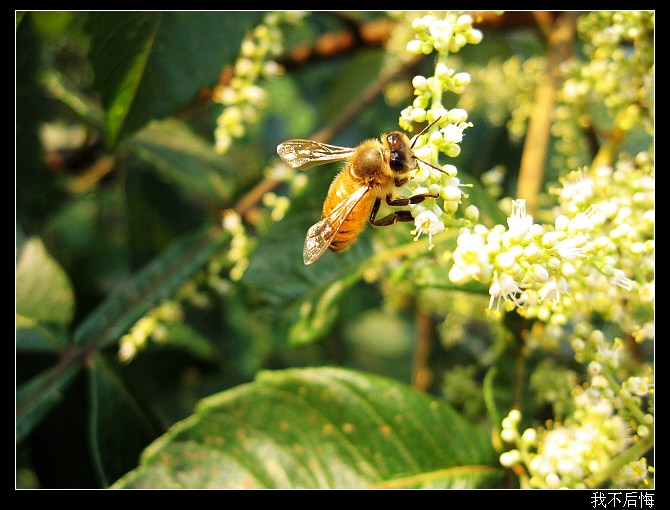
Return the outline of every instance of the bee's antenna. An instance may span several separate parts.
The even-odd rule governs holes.
[[[412,150],[414,146],[419,137],[427,131],[434,125],[442,119],[442,117],[439,117],[427,126],[418,134],[414,136],[411,145]],[[415,159],[424,164],[447,175],[450,175],[446,171],[430,163],[415,156],[413,156]]]
[[[449,174],[444,170],[430,163],[415,156],[414,156],[418,161],[424,164],[449,176]]]
[[[412,140],[411,146],[412,150],[414,146],[419,137],[425,133],[427,131],[434,125],[442,119],[442,117],[439,117],[431,123],[422,130],[421,132],[414,136]]]

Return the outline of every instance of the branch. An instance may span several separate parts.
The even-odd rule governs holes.
[[[427,392],[432,382],[433,376],[428,363],[432,340],[432,330],[433,324],[429,313],[417,307],[415,315],[417,323],[417,332],[413,360],[411,386],[421,391]]]

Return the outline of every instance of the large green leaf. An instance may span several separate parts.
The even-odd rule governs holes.
[[[202,401],[194,415],[176,425],[144,451],[140,466],[115,483],[114,488],[319,488],[423,487],[470,488],[496,486],[503,472],[485,434],[465,421],[449,406],[395,381],[339,368],[312,368],[260,373],[256,381],[212,396]]]
[[[102,95],[107,115],[106,124],[106,142],[112,147],[121,136],[140,128],[151,119],[163,117],[184,106],[194,99],[201,87],[213,85],[222,69],[233,61],[239,51],[241,40],[246,30],[259,20],[263,13],[226,11],[208,12],[106,12],[90,13],[86,28],[91,37],[90,57],[95,73],[95,86]]]
[[[54,350],[66,344],[66,328],[72,319],[74,311],[74,297],[70,281],[61,267],[49,254],[40,238],[31,238],[21,245],[16,268],[16,305],[17,349],[46,350]]]
[[[138,456],[143,448],[161,432],[155,422],[135,399],[125,386],[115,366],[101,356],[96,356],[88,366],[90,384],[91,408],[89,433],[92,451],[99,478],[104,487],[136,465]]]

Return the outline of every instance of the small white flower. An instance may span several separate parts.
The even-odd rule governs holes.
[[[512,202],[512,210],[510,216],[507,220],[510,232],[514,235],[524,235],[533,223],[533,216],[526,214],[526,204],[524,199],[518,199],[513,201]]]
[[[624,271],[619,269],[614,269],[612,275],[609,280],[611,284],[618,286],[628,291],[632,290],[635,282],[631,280],[626,277]]]
[[[629,378],[624,384],[632,394],[642,397],[645,396],[649,393],[650,387],[648,383],[643,378],[634,376]]]
[[[453,254],[453,259],[454,265],[450,271],[449,276],[452,281],[457,284],[462,284],[470,278],[475,278],[483,281],[488,280],[492,267],[486,247],[484,239],[481,234],[465,232],[459,235],[457,242],[457,247]]]
[[[444,224],[434,212],[430,211],[423,211],[416,217],[414,222],[416,228],[410,233],[415,234],[414,240],[417,241],[421,234],[428,234],[429,238],[429,249],[432,249],[434,246],[432,242],[432,236],[445,230]]]
[[[535,281],[539,283],[542,283],[548,280],[549,274],[546,268],[541,265],[536,263],[531,266],[531,270],[529,273],[530,277]]]
[[[559,255],[564,259],[569,260],[573,260],[578,257],[587,257],[585,250],[585,245],[588,239],[586,236],[579,235],[559,241],[556,245],[556,249]]]
[[[593,179],[589,177],[588,173],[584,170],[580,170],[571,173],[565,178],[561,180],[563,187],[560,194],[562,200],[570,202],[580,203],[584,203],[592,198],[594,191],[594,183]]]
[[[568,283],[564,277],[556,278],[554,277],[549,280],[543,285],[539,291],[539,296],[542,302],[548,299],[556,301],[560,301],[562,295],[564,294],[569,295],[568,288]]]
[[[499,311],[501,301],[509,300],[513,301],[516,306],[520,306],[519,294],[523,291],[513,277],[508,274],[504,273],[500,275],[496,272],[489,289],[490,298],[489,309],[492,309],[494,301],[496,302],[496,311]]]
[[[601,221],[602,212],[601,214],[596,208],[592,206],[588,208],[586,212],[576,214],[574,218],[571,220],[569,228],[576,231],[589,231],[593,230],[595,221]]]
[[[450,124],[441,129],[442,136],[446,142],[453,143],[460,143],[463,138],[463,131],[458,125],[454,124]]]

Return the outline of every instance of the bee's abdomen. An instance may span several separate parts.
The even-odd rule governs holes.
[[[358,203],[345,219],[329,246],[332,251],[340,251],[350,246],[358,237],[363,230],[367,222],[373,197],[367,193]],[[361,186],[345,175],[340,174],[335,179],[331,185],[330,189],[324,204],[322,218],[327,217],[339,203]]]
[[[366,213],[353,217],[353,212],[344,223],[329,246],[332,251],[340,251],[350,246],[358,237],[365,227],[367,217]]]

